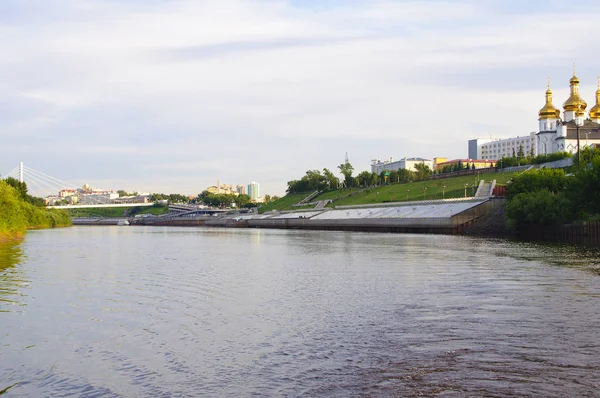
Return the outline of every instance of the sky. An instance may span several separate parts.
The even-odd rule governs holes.
[[[547,77],[551,77],[555,106],[561,106],[568,96],[568,82],[576,62],[582,96],[592,107],[600,65],[598,26],[600,2],[581,0],[575,8],[570,1],[459,0],[436,1],[282,0],[0,0],[0,174],[7,174],[22,160],[26,166],[77,186],[87,183],[97,188],[132,191],[195,194],[218,182],[244,186],[252,181],[261,183],[261,194],[284,195],[287,181],[301,178],[307,170],[328,168],[336,172],[347,154],[356,172],[369,170],[372,158],[434,157],[467,158],[467,141],[471,138],[524,136],[537,129],[537,112],[544,104]]]

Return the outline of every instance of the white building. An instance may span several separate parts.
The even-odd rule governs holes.
[[[478,159],[497,160],[503,157],[510,157],[518,154],[520,148],[522,147],[524,157],[531,154],[535,156],[537,155],[537,141],[536,132],[531,132],[528,136],[501,139],[497,138],[491,139],[479,139],[469,140],[469,158],[474,159]]]
[[[247,191],[246,190],[246,186],[242,184],[238,184],[236,187],[236,190],[239,195],[246,195]]]
[[[543,108],[538,112],[539,119],[539,131],[537,135],[537,143],[540,154],[547,154],[564,151],[573,153],[578,151],[578,145],[582,149],[593,144],[600,145],[600,78],[596,95],[596,105],[589,110],[589,118],[585,119],[585,111],[587,104],[581,97],[579,91],[579,80],[574,71],[573,76],[570,80],[570,97],[563,103],[564,119],[560,120],[560,111],[552,104],[552,93],[549,82],[546,94],[546,102]]]
[[[391,171],[403,169],[406,169],[410,171],[416,171],[415,164],[424,164],[433,170],[433,161],[428,159],[420,158],[416,157],[410,158],[406,158],[406,157],[398,161],[393,161],[393,158],[383,161],[379,159],[373,159],[371,162],[371,172],[379,174],[384,170]]]

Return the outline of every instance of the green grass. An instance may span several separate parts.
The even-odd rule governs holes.
[[[412,201],[448,198],[461,198],[465,196],[464,184],[469,184],[467,188],[467,197],[473,197],[477,187],[477,174],[465,176],[400,184],[395,184],[365,189],[361,188],[343,189],[321,193],[310,201],[327,200],[334,200],[327,206],[353,205],[374,203]],[[299,209],[294,205],[309,194],[299,194],[287,195],[280,199],[261,207],[259,212],[263,213],[270,210],[288,210]],[[488,181],[495,179],[497,184],[501,185],[505,184],[517,173],[505,172],[493,173],[480,174],[478,178]],[[424,196],[424,187],[428,188]]]
[[[350,188],[348,189],[343,189],[332,191],[323,192],[315,197],[310,201],[333,200],[338,199],[345,196],[358,192],[364,188]]]
[[[100,208],[83,208],[79,209],[75,206],[67,210],[72,217],[101,217],[105,218],[122,217],[126,216],[131,217],[137,214],[150,214],[159,215],[168,213],[168,206],[134,207],[122,207]]]
[[[464,184],[468,184],[466,191],[466,197],[473,197],[477,189],[477,175],[465,176],[400,184],[396,184],[367,189],[359,194],[336,201],[331,204],[332,206],[365,204],[374,203],[410,201],[457,198],[465,197],[465,189]],[[488,181],[495,179],[497,184],[504,184],[516,173],[489,173],[485,174],[480,174],[479,178]]]
[[[143,207],[135,208],[140,210],[135,213],[136,214],[148,214],[159,215],[166,214],[170,211],[169,210],[168,206],[154,206],[150,207]]]
[[[289,194],[277,200],[262,206],[258,209],[260,214],[273,210],[278,210],[291,209],[295,207],[293,205],[297,203],[309,195],[309,193],[302,193],[298,194]]]

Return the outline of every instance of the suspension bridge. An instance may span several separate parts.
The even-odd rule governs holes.
[[[107,195],[86,195],[82,188],[73,183],[62,180],[24,165],[21,161],[17,166],[7,173],[2,175],[0,178],[4,178],[11,177],[27,184],[29,194],[34,196],[46,198],[49,197],[57,197],[61,191],[68,190],[74,192],[79,192],[83,194],[82,198],[90,199],[84,203],[80,203],[74,206],[78,208],[111,207],[123,207],[152,206],[154,203],[116,203]],[[72,204],[67,206],[51,206],[54,208],[73,208]]]
[[[3,178],[12,177],[16,179],[20,182],[25,182],[27,185],[29,193],[35,196],[41,197],[56,196],[61,190],[68,189],[76,190],[78,188],[75,184],[64,181],[24,165],[22,161],[16,167],[9,172],[5,174]]]

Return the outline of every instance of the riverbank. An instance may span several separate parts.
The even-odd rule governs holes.
[[[277,211],[261,214],[227,214],[216,216],[181,214],[173,214],[169,216],[138,218],[128,220],[133,225],[172,226],[200,226],[230,228],[302,229],[307,230],[332,230],[343,231],[453,234],[463,234],[466,229],[483,216],[503,205],[503,199],[495,198],[452,199],[348,206],[341,206],[333,209],[327,208],[277,212]],[[74,219],[75,225],[101,225],[98,219]],[[102,223],[107,223],[111,220],[105,219]]]
[[[71,226],[71,220],[69,216],[66,212],[59,210],[41,208],[26,202],[17,190],[4,181],[0,179],[0,241],[7,241],[22,238],[27,229],[40,229]]]

